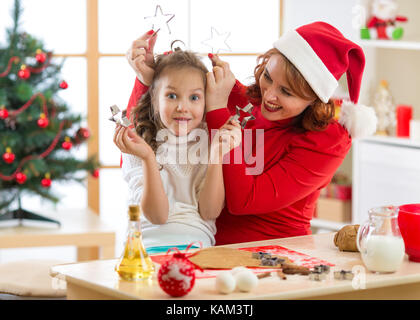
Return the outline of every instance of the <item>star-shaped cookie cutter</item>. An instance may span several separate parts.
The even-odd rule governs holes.
[[[152,27],[153,31],[157,26],[157,30],[154,32],[153,36],[159,32],[165,24],[168,30],[169,34],[171,34],[171,31],[169,27],[168,22],[172,20],[175,16],[175,14],[164,14],[160,5],[157,5],[155,11],[155,15],[153,16],[144,17],[144,19],[150,19],[152,23]],[[163,17],[169,16],[169,20],[164,20],[167,19]],[[160,11],[160,14],[158,14],[158,11]]]
[[[240,117],[240,111],[246,112],[249,116],[243,118],[241,124],[242,129],[244,129],[246,125],[249,120],[255,120],[254,114],[253,116],[252,113],[251,113],[254,107],[250,102],[248,105],[247,105],[243,108],[236,106],[236,115],[234,115],[232,119],[238,121]]]
[[[110,108],[112,115],[109,119],[109,120],[121,125],[125,127],[129,127],[131,123],[130,122],[126,115],[126,110],[121,111],[116,104],[110,107]]]
[[[213,27],[211,27],[211,36],[209,39],[202,41],[202,45],[203,44],[211,48],[212,53],[216,53],[218,54],[221,50],[231,52],[231,49],[227,42],[226,42],[229,36],[230,36],[230,32],[220,33]],[[215,48],[216,49],[218,50],[215,52]]]

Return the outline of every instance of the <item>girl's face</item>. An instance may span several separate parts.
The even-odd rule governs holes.
[[[172,68],[164,71],[158,80],[156,100],[160,118],[165,127],[177,136],[182,136],[187,134],[201,123],[203,118],[205,107],[205,86],[202,73],[198,69],[187,67],[189,68]]]
[[[267,120],[274,121],[286,119],[296,116],[303,112],[314,100],[305,100],[295,95],[291,90],[288,85],[285,74],[285,62],[282,56],[278,54],[274,54],[269,59],[260,77],[259,81],[262,99],[261,106],[261,113]]]

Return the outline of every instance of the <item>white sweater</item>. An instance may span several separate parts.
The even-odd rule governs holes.
[[[143,241],[146,247],[189,244],[195,241],[200,241],[204,248],[215,244],[214,235],[216,231],[215,220],[203,220],[198,211],[198,199],[199,193],[203,186],[207,168],[207,158],[208,142],[207,127],[193,129],[187,136],[177,137],[168,130],[160,130],[161,140],[168,140],[159,146],[156,155],[157,162],[163,166],[160,174],[169,203],[169,213],[167,223],[160,225],[151,224],[142,214],[141,220]],[[122,173],[129,186],[129,204],[140,204],[143,191],[143,179],[142,160],[135,156],[123,153]]]

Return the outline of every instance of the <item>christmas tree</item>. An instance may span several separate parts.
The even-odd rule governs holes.
[[[26,194],[39,196],[56,204],[61,198],[53,192],[55,183],[72,181],[85,182],[87,173],[97,177],[99,164],[95,157],[82,160],[76,158],[70,150],[86,142],[90,135],[89,129],[81,126],[83,119],[80,115],[72,113],[68,105],[58,97],[58,91],[67,89],[68,84],[59,77],[64,60],[59,64],[52,61],[52,52],[45,50],[43,43],[29,34],[21,30],[19,21],[22,11],[20,0],[15,0],[12,12],[14,22],[12,27],[7,30],[7,41],[6,46],[0,45],[0,219],[27,218],[31,219],[35,216],[22,208],[21,198]],[[18,210],[11,211],[14,206]]]

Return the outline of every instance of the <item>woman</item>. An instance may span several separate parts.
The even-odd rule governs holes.
[[[304,235],[310,234],[310,224],[321,189],[328,184],[345,157],[351,146],[352,127],[347,129],[341,124],[334,120],[334,105],[330,99],[338,84],[338,80],[346,71],[350,98],[353,103],[357,103],[365,61],[363,51],[359,46],[343,37],[339,31],[330,25],[322,22],[315,22],[301,27],[286,34],[274,43],[274,47],[260,57],[261,62],[255,69],[255,84],[247,88],[234,81],[228,65],[216,56],[211,57],[214,67],[213,73],[209,73],[207,79],[206,118],[209,131],[225,124],[236,111],[236,106],[243,107],[250,102],[254,105],[253,114],[255,119],[247,122],[245,130],[250,130],[254,137],[250,145],[243,138],[243,161],[239,163],[232,162],[222,165],[227,204],[216,221],[216,245]],[[343,115],[350,114],[357,109],[364,111],[371,120],[364,130],[371,133],[376,125],[373,111],[361,106],[351,106],[342,110]],[[247,158],[263,153],[264,166],[259,174],[249,174],[253,165]],[[145,89],[138,82],[131,97],[138,95]],[[257,129],[264,130],[263,140],[258,138]],[[348,118],[339,122],[352,125],[353,119]]]

